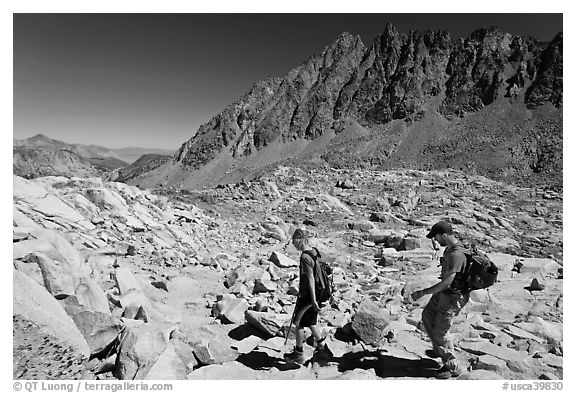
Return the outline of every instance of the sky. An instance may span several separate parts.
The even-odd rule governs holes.
[[[563,29],[562,14],[389,14],[381,13],[297,14],[291,13],[257,14],[96,14],[14,13],[13,18],[13,138],[22,139],[41,133],[64,142],[102,145],[110,148],[137,147],[176,149],[193,135],[200,126],[248,91],[254,83],[270,76],[282,76],[314,54],[318,54],[344,31],[360,36],[368,47],[389,21],[405,34],[410,30],[445,29],[455,37],[466,37],[473,31],[484,26],[497,26],[507,32],[548,41]]]

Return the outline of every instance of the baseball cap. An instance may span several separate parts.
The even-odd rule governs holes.
[[[431,239],[432,238],[437,234],[452,233],[452,226],[448,223],[444,221],[440,221],[435,224],[432,227],[430,231],[426,236],[426,237]]]

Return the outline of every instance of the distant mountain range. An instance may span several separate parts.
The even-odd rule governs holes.
[[[28,178],[51,175],[86,176],[98,176],[105,172],[120,168],[126,167],[143,155],[150,154],[165,154],[172,155],[174,151],[160,149],[132,148],[112,149],[95,145],[70,144],[50,138],[40,133],[30,138],[20,140],[13,138],[13,173]]]
[[[193,137],[182,145],[173,159],[132,179],[130,183],[145,187],[172,185],[194,188],[246,179],[268,169],[271,165],[313,163],[334,167],[399,168],[427,169],[453,167],[504,180],[525,183],[562,185],[563,35],[561,31],[550,43],[540,42],[528,37],[513,36],[496,28],[481,28],[465,39],[454,39],[445,31],[412,32],[402,35],[390,23],[370,46],[365,46],[359,37],[344,33],[318,55],[313,56],[284,76],[257,82],[249,92],[200,127]]]

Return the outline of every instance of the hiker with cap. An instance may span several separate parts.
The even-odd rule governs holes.
[[[453,318],[457,316],[469,299],[469,292],[458,288],[462,287],[459,281],[466,264],[465,249],[456,238],[451,225],[443,220],[433,225],[426,237],[432,239],[434,248],[438,247],[434,242],[445,248],[443,255],[440,259],[441,265],[441,281],[430,287],[412,293],[411,298],[415,301],[426,295],[432,295],[422,314],[422,324],[433,345],[433,351],[428,351],[432,357],[440,357],[444,364],[436,373],[437,378],[446,379],[459,376],[462,371],[453,352],[453,345],[446,337],[451,325]]]
[[[299,292],[293,316],[293,320],[296,330],[296,344],[293,351],[284,355],[284,359],[299,364],[303,364],[305,360],[303,347],[305,336],[305,327],[310,328],[316,344],[315,346],[314,357],[329,357],[330,353],[317,326],[318,313],[320,312],[320,306],[317,300],[316,295],[314,272],[316,268],[317,261],[321,256],[317,248],[311,246],[311,235],[307,230],[298,228],[294,233],[292,237],[292,243],[297,250],[301,251],[299,273]]]

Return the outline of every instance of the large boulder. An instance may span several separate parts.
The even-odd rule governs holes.
[[[236,349],[232,348],[231,341],[225,339],[217,338],[211,340],[198,343],[194,345],[194,353],[199,362],[204,365],[223,363],[238,359],[239,353]]]
[[[35,228],[37,229],[42,227],[34,221],[21,211],[20,211],[15,204],[13,207],[13,225],[16,232],[16,228],[20,229],[25,228]]]
[[[165,304],[157,301],[152,301],[143,291],[131,291],[120,297],[120,304],[125,310],[132,310],[136,312],[125,317],[134,318],[139,314],[139,319],[149,322],[169,322],[178,323],[182,318],[182,309],[169,304]]]
[[[529,366],[527,356],[520,352],[493,344],[485,340],[474,342],[461,342],[460,347],[466,351],[481,356],[486,355],[490,355],[506,362],[507,366],[513,371],[518,372],[522,372]]]
[[[226,276],[226,285],[230,288],[234,286],[237,282],[244,283],[251,281],[253,282],[257,280],[270,280],[271,276],[269,272],[262,268],[254,265],[246,266],[241,265],[228,272]]]
[[[226,294],[214,305],[213,310],[213,316],[222,318],[226,322],[237,324],[243,324],[245,320],[244,313],[248,309],[249,305],[247,299],[238,298],[231,294]]]
[[[319,195],[316,199],[318,202],[326,207],[330,210],[333,210],[353,216],[354,214],[344,203],[334,196],[324,193]]]
[[[558,279],[560,266],[557,262],[549,259],[527,258],[521,260],[516,256],[491,252],[488,257],[499,267],[498,281],[489,289],[491,301],[486,304],[489,313],[500,313],[501,317],[508,315],[512,317],[528,312],[541,315],[545,302],[554,302],[563,292],[563,280]],[[535,277],[540,282],[545,283],[544,290],[534,291],[529,286]],[[519,261],[523,265],[519,268],[515,267]],[[534,293],[538,293],[537,298]]]
[[[383,332],[390,322],[390,316],[385,312],[384,308],[373,302],[365,299],[360,305],[352,319],[352,327],[354,331],[364,343],[377,346],[384,338]]]
[[[348,223],[348,228],[351,229],[357,230],[361,232],[368,232],[376,229],[375,225],[372,222],[364,220],[359,220],[357,221]]]
[[[84,190],[84,196],[92,203],[102,209],[108,210],[114,215],[120,217],[125,217],[129,215],[128,205],[123,197],[114,191],[112,190],[101,187],[95,188],[88,188]]]
[[[105,313],[91,310],[80,304],[75,296],[70,296],[60,301],[64,308],[67,314],[71,316],[74,322],[86,340],[90,348],[90,354],[96,355],[107,349],[117,338],[122,329],[122,325],[118,319],[110,314],[110,312]]]
[[[170,333],[174,330],[174,326],[170,324],[152,324],[135,322],[125,327],[120,340],[121,344],[118,350],[115,372],[116,377],[120,379],[144,379],[148,373],[166,349],[169,341]]]
[[[263,341],[263,339],[254,335],[251,335],[233,344],[233,348],[237,350],[241,354],[246,354],[250,352],[260,345]]]
[[[408,251],[418,249],[422,247],[422,243],[421,239],[413,236],[407,236],[405,237],[404,237],[400,245],[399,250],[406,250]]]
[[[36,182],[14,175],[13,178],[13,197],[16,199],[22,199],[26,200],[33,199],[40,199],[45,197],[49,193],[45,186]]]
[[[50,187],[39,184],[40,180],[27,180],[14,175],[13,187],[13,196],[17,204],[24,202],[32,212],[38,213],[45,217],[49,217],[55,222],[82,228],[87,230],[91,230],[95,228],[88,220],[73,207],[53,193]]]
[[[188,344],[176,339],[171,339],[163,353],[160,355],[155,363],[143,379],[150,380],[185,380],[194,367],[197,363],[192,349]]]
[[[89,345],[71,318],[53,296],[43,287],[21,272],[13,270],[13,359],[14,365],[13,372],[15,378],[34,379],[71,379],[79,377],[90,354]]]
[[[63,260],[71,264],[71,267],[78,269],[83,259],[78,252],[60,232],[54,230],[41,228],[36,228],[29,231],[31,239],[19,242],[13,244],[13,257],[17,259],[22,258],[28,254],[36,251],[43,252],[51,258],[61,261]]]
[[[262,293],[275,292],[278,288],[277,284],[270,280],[261,280],[259,279],[255,281],[254,286],[253,293],[255,294]]]
[[[247,323],[271,337],[275,336],[278,332],[285,325],[290,322],[291,316],[286,314],[278,314],[248,310],[245,312],[245,316]]]
[[[562,322],[557,322],[547,321],[542,318],[537,316],[529,317],[529,320],[524,322],[514,323],[517,327],[534,335],[541,338],[552,345],[563,346],[563,326]]]
[[[500,374],[505,370],[506,366],[506,362],[503,360],[493,356],[489,355],[481,355],[477,360],[471,367],[475,370],[485,370],[492,371],[496,372]]]
[[[369,240],[377,244],[383,244],[387,248],[393,248],[397,250],[401,250],[402,242],[404,241],[405,233],[403,232],[398,232],[391,230],[382,230],[374,229],[369,232]]]
[[[31,239],[14,243],[13,248],[17,269],[23,271],[36,281],[40,283],[54,296],[75,295],[81,304],[93,311],[109,313],[108,305],[105,294],[95,280],[90,277],[90,268],[79,253],[64,236],[53,230],[39,229],[32,229],[30,233]]]
[[[259,224],[259,228],[261,233],[265,237],[273,238],[277,240],[282,241],[286,240],[287,236],[287,225],[279,218],[273,215],[269,215],[264,218]]]
[[[251,380],[258,379],[258,372],[251,368],[237,361],[232,361],[222,364],[215,364],[199,368],[188,374],[187,379],[190,380]]]
[[[276,251],[270,255],[269,260],[269,261],[273,262],[276,266],[283,268],[294,267],[299,265],[299,263],[290,258],[283,254]]]
[[[105,314],[110,314],[109,304],[106,295],[95,279],[85,276],[80,278],[80,281],[75,290],[75,294],[80,304],[87,308],[89,311]]]
[[[458,379],[461,380],[502,380],[506,379],[501,374],[501,373],[489,370],[480,369],[476,369],[468,372],[463,373]]]
[[[114,275],[115,284],[119,291],[121,295],[127,294],[131,291],[140,291],[142,290],[140,281],[136,277],[129,268],[123,267],[115,270]]]
[[[71,295],[75,293],[75,287],[79,282],[79,278],[77,274],[77,265],[69,263],[65,260],[56,260],[51,258],[43,252],[37,252],[35,251],[28,254],[20,260],[25,263],[38,265],[40,277],[34,277],[36,281],[41,281],[47,290],[54,296],[63,295]]]

